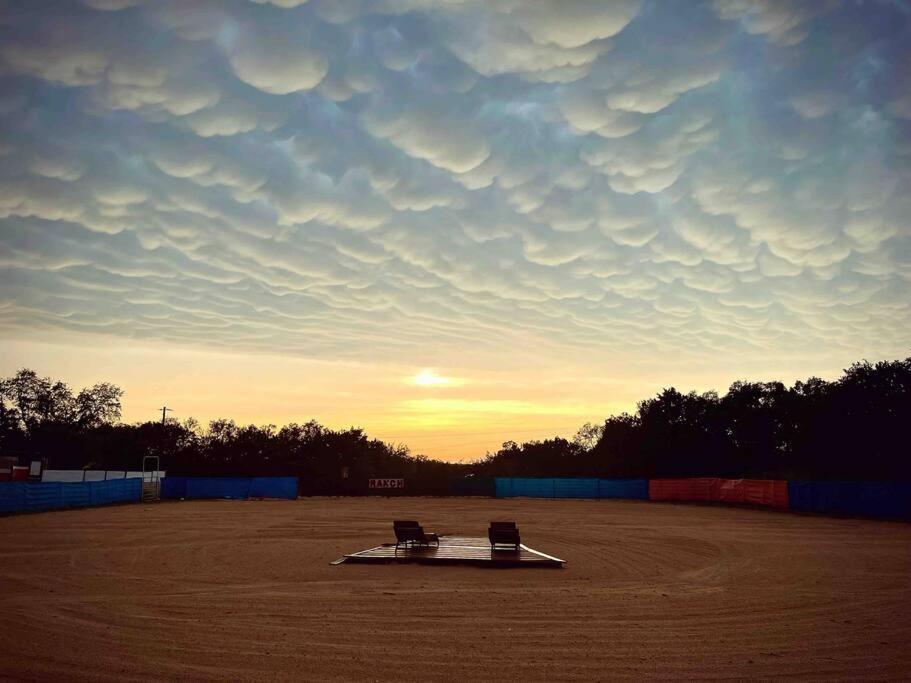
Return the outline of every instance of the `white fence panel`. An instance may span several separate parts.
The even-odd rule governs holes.
[[[143,478],[143,473],[138,471],[108,470],[57,470],[47,469],[42,472],[42,482],[67,482],[100,481],[115,479],[134,478]],[[148,471],[145,475],[145,481],[153,481],[153,473]],[[157,471],[158,479],[166,477],[166,471]]]
[[[42,472],[42,481],[47,482],[79,482],[83,481],[84,474],[84,470],[55,470],[47,469]]]

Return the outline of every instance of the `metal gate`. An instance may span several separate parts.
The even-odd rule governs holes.
[[[152,502],[160,500],[160,479],[159,456],[144,456],[142,466],[142,502]],[[153,467],[150,471],[149,467],[150,463]]]

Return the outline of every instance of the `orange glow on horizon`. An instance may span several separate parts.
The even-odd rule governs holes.
[[[176,420],[196,419],[203,427],[216,418],[232,419],[239,424],[280,425],[314,419],[332,429],[360,426],[370,437],[408,446],[412,453],[449,461],[475,461],[510,439],[518,442],[557,436],[570,437],[586,422],[599,423],[612,414],[635,410],[637,402],[672,384],[687,390],[725,389],[733,379],[755,377],[745,365],[722,375],[695,367],[682,372],[678,363],[653,361],[646,368],[630,365],[592,367],[585,365],[534,366],[517,362],[508,367],[497,367],[473,358],[474,367],[447,362],[445,375],[435,369],[346,361],[312,360],[268,354],[218,351],[90,336],[73,336],[61,344],[14,339],[0,341],[0,376],[9,376],[23,366],[68,383],[74,389],[108,380],[124,388],[123,421],[129,423],[159,419],[161,405],[171,406]],[[801,372],[761,374],[785,380],[816,374],[823,376],[826,371],[802,361]]]

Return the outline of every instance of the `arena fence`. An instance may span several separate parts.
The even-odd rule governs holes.
[[[258,498],[275,498],[296,499],[298,490],[298,479],[294,477],[167,477],[161,480],[161,497],[172,499],[204,499],[220,498],[235,499]]]
[[[834,513],[874,517],[911,519],[911,482],[862,482],[840,481],[788,481],[788,493],[791,509],[799,511]]]
[[[457,495],[494,495],[498,497],[624,499],[745,504],[807,512],[830,513],[882,518],[911,519],[911,482],[798,481],[706,478],[672,479],[636,479],[479,477],[460,480],[449,493]],[[142,478],[132,477],[99,481],[69,482],[0,482],[0,514],[92,506],[141,500]],[[161,497],[173,499],[228,498],[297,498],[299,480],[295,477],[166,477],[161,480]]]
[[[497,495],[496,490],[496,479],[491,477],[470,476],[452,480],[449,487],[448,493],[452,495],[461,496],[479,496],[492,497]]]
[[[142,481],[137,478],[91,482],[0,482],[0,513],[11,513],[41,511],[66,508],[95,506],[123,502],[139,501],[141,497]]]
[[[884,518],[911,519],[911,483],[905,482],[795,481],[751,479],[728,479],[706,477],[682,479],[651,479],[521,478],[495,478],[496,497],[565,498],[610,498],[643,499],[657,501],[712,502],[761,506],[798,511],[832,513]]]
[[[608,498],[631,499],[648,499],[648,480],[642,479],[554,478],[508,478],[498,477],[495,481],[496,497],[572,498]]]

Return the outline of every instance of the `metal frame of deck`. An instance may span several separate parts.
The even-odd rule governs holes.
[[[457,564],[492,567],[563,567],[565,561],[522,545],[517,550],[507,549],[492,550],[488,538],[476,538],[456,536],[440,536],[439,546],[395,547],[395,544],[389,543],[346,555],[330,564],[355,563],[370,564],[405,563],[434,564]]]

